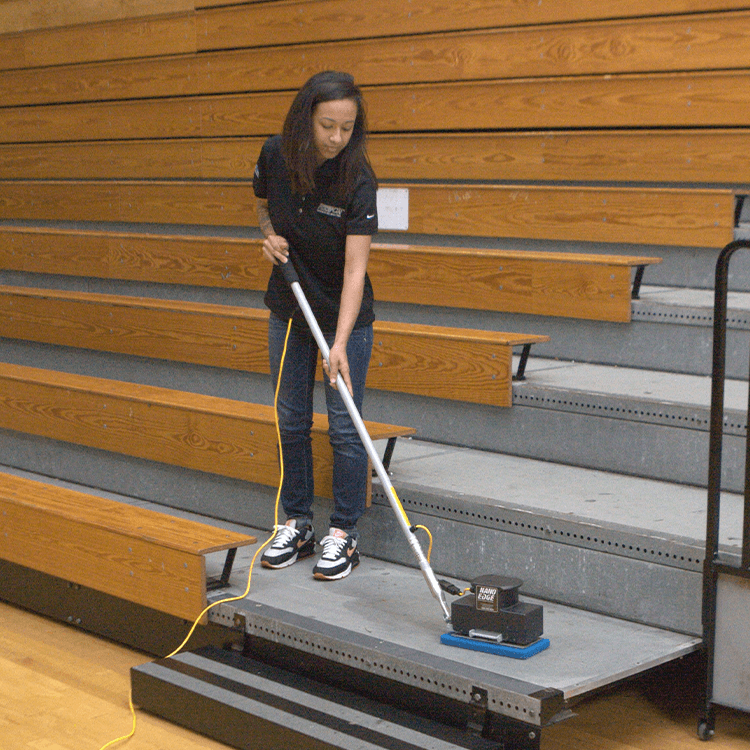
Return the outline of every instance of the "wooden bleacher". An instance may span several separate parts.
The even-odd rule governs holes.
[[[684,245],[723,246],[731,240],[734,223],[734,193],[728,189],[683,190],[675,188],[644,189],[507,185],[475,186],[404,184],[393,185],[409,190],[409,229],[417,233],[474,236],[509,236],[523,238]],[[0,200],[0,219],[113,221],[234,226],[245,226],[255,213],[255,202],[246,185],[230,182],[145,182],[141,181],[81,182],[52,181],[36,182],[6,180]]]
[[[280,482],[274,407],[164,388],[2,363],[0,369],[0,428],[233,478],[274,487]],[[312,433],[316,494],[331,498],[332,452],[327,434],[328,424],[326,415],[315,414]],[[366,425],[373,441],[386,440],[414,434],[413,428],[367,421]]]
[[[0,11],[0,269],[18,273],[27,289],[3,289],[2,336],[264,372],[263,313],[235,307],[107,295],[107,279],[135,282],[134,296],[148,283],[243,290],[263,289],[269,268],[259,262],[256,240],[225,236],[227,226],[242,234],[257,221],[250,181],[260,145],[278,130],[295,91],[310,74],[326,66],[349,69],[365,90],[372,133],[371,156],[382,186],[409,190],[409,230],[423,244],[375,245],[370,267],[377,298],[383,301],[628,323],[634,273],[659,260],[648,246],[718,248],[733,237],[736,198],[750,183],[745,155],[750,109],[750,75],[745,63],[750,42],[750,13],[742,0],[604,0],[575,3],[496,2],[482,5],[425,1],[418,12],[398,0],[335,0],[247,2],[228,0],[144,0],[136,6],[105,0],[90,8],[17,0],[13,15]],[[277,483],[276,442],[270,408],[180,391],[5,364],[0,364],[0,427],[269,485]],[[398,322],[378,323],[370,386],[451,399],[455,372],[473,384],[460,390],[495,406],[510,404],[510,353],[546,337],[460,330]],[[320,495],[330,486],[330,452],[323,419],[317,416],[314,440]],[[74,293],[45,288],[61,274],[89,279],[98,292]],[[410,434],[413,428],[369,423],[374,440]],[[492,238],[530,241],[536,250],[486,249]],[[589,245],[596,253],[559,250],[560,242]],[[465,248],[448,247],[440,237],[461,237]],[[190,236],[184,225],[204,227],[205,237]]]
[[[299,2],[284,3],[270,13],[267,6],[254,0],[145,0],[125,5],[118,0],[103,0],[94,6],[45,4],[24,0],[17,0],[11,13],[0,16],[0,33],[16,33],[21,39],[13,40],[20,59],[27,59],[37,41],[45,38],[45,33],[53,29],[66,44],[74,44],[82,37],[71,26],[89,25],[94,41],[106,35],[107,47],[97,53],[107,59],[118,56],[109,49],[119,40],[141,32],[147,34],[160,21],[188,23],[188,38],[194,34],[196,41],[184,42],[180,50],[269,45],[331,39],[325,22],[330,20],[332,11],[341,14],[349,23],[336,26],[337,38],[357,38],[392,35],[394,22],[403,34],[533,24],[711,11],[746,7],[742,0],[728,0],[718,3],[713,0],[661,0],[658,5],[640,0],[609,0],[597,3],[562,4],[539,7],[535,3],[520,4],[511,0],[499,0],[483,7],[481,17],[473,6],[447,6],[434,2],[424,2],[424,14],[414,14],[398,0],[381,0],[375,5],[364,7],[355,0],[318,0],[304,17],[300,19]],[[63,56],[54,58],[55,63],[69,58],[72,51],[68,48]],[[84,54],[97,59],[96,45],[94,49]]]
[[[0,474],[0,559],[193,622],[207,605],[206,554],[228,550],[225,571],[228,576],[235,549],[258,542],[255,537],[94,495],[5,473]]]
[[[225,149],[250,147],[250,154],[239,161],[246,176],[261,138],[277,129],[295,88],[312,72],[324,65],[350,68],[367,91],[376,167],[385,186],[389,179],[410,179],[408,157],[391,176],[392,157],[379,162],[378,131],[388,131],[392,149],[415,131],[440,131],[444,153],[465,155],[460,176],[446,175],[427,151],[419,178],[489,181],[494,184],[473,187],[472,198],[454,215],[444,209],[456,201],[457,184],[410,186],[414,217],[410,231],[429,233],[715,247],[725,244],[733,226],[733,191],[695,187],[713,177],[679,173],[638,176],[620,174],[617,158],[601,165],[601,134],[615,128],[614,147],[647,127],[669,137],[676,153],[715,128],[742,126],[749,81],[738,50],[750,36],[750,14],[738,3],[643,3],[609,3],[581,9],[513,7],[504,2],[471,22],[462,11],[429,4],[393,36],[393,21],[405,12],[382,1],[357,16],[367,35],[348,28],[337,39],[321,38],[313,20],[319,14],[346,13],[347,2],[321,2],[304,4],[304,24],[299,3],[269,3],[213,8],[147,19],[167,37],[159,56],[129,44],[136,20],[114,21],[91,30],[114,41],[94,46],[85,63],[64,48],[82,28],[31,31],[12,37],[16,48],[34,47],[35,35],[60,35],[54,56],[0,72],[0,89],[6,106],[0,116],[7,143],[45,143],[35,160],[49,171],[33,185],[9,182],[5,218],[82,220],[99,221],[107,213],[121,222],[162,221],[245,226],[253,221],[252,200],[244,202],[231,183],[204,184],[205,177],[228,177]],[[536,176],[515,176],[504,171],[519,147],[542,155],[549,130],[561,140],[568,134],[578,138],[577,162],[600,164],[595,176],[573,175],[601,185],[570,186],[569,176],[538,168]],[[506,137],[503,158],[489,168],[481,153],[487,141],[465,133],[480,130]],[[715,163],[727,153],[717,141],[703,158],[689,161]],[[183,179],[181,183],[122,183],[123,177]],[[76,185],[53,183],[65,170],[78,165]],[[97,171],[94,161],[108,168],[105,185],[89,183]],[[560,181],[554,185],[495,184],[517,180]],[[497,215],[493,224],[471,219],[472,213]],[[733,45],[718,44],[726,28],[732,30]],[[94,158],[113,140],[111,159]],[[90,146],[89,159],[77,160],[73,154]],[[140,167],[154,152],[158,159],[144,172]],[[70,205],[65,189],[77,196],[80,209]],[[677,180],[678,185],[643,184],[645,180],[657,182]],[[214,138],[234,139],[232,143],[211,143]],[[55,152],[49,141],[66,141]],[[188,165],[181,176],[174,161]],[[149,144],[127,142],[147,137]],[[600,137],[585,140],[593,129]],[[436,165],[425,175],[424,164]],[[665,209],[654,215],[655,203]]]
[[[267,345],[268,310],[232,306],[15,287],[0,287],[0,337],[91,349],[260,373],[269,373]],[[511,406],[512,349],[550,340],[546,336],[397,323],[375,322],[372,362],[366,385],[372,388],[507,407]]]
[[[497,180],[500,165],[504,179],[516,181],[566,180],[573,169],[579,181],[606,181],[616,175],[619,181],[662,183],[688,181],[692,183],[743,182],[746,176],[745,132],[738,128],[719,128],[707,130],[689,129],[682,131],[605,129],[581,131],[560,131],[373,134],[369,140],[369,153],[380,174],[387,174],[390,180],[451,179]],[[103,142],[27,143],[0,144],[0,179],[141,179],[150,178],[251,180],[264,137],[220,137],[195,141],[187,139],[112,140]],[[0,121],[8,114],[0,110]]]
[[[298,85],[324,66],[350,70],[365,90],[371,131],[370,154],[382,187],[409,190],[409,225],[406,235],[372,249],[370,268],[377,300],[392,304],[387,312],[426,320],[430,312],[410,306],[487,311],[486,325],[518,315],[562,318],[553,330],[574,330],[578,320],[628,323],[642,270],[664,257],[723,247],[734,235],[736,202],[750,183],[745,144],[750,130],[750,9],[744,0],[498,0],[487,3],[384,0],[99,0],[96,4],[18,0],[0,4],[0,278],[0,337],[107,352],[265,372],[264,312],[235,306],[265,286],[269,268],[259,260],[252,172],[265,137],[277,133]],[[157,470],[138,459],[203,473],[196,485],[218,489],[224,477],[275,488],[279,475],[272,407],[131,382],[143,374],[128,357],[106,357],[109,380],[0,362],[0,430],[12,445],[56,440],[82,447],[62,472],[107,484],[107,460],[87,475],[102,451],[133,458],[133,483],[144,497]],[[6,559],[190,619],[205,602],[205,557],[223,533],[184,527],[177,536],[171,520],[96,502],[49,483],[39,488],[0,474],[0,541]],[[545,339],[543,324],[536,336],[424,326],[399,320],[377,324],[369,386],[433,397],[436,411],[457,415],[468,395],[491,408],[511,405],[511,351]],[[316,414],[313,437],[318,495],[330,496],[331,454],[324,417]],[[415,428],[368,422],[373,439],[391,441]],[[177,567],[169,589],[156,565],[128,566],[136,555]],[[201,286],[225,291],[227,305],[205,305]],[[0,358],[21,359],[40,347],[12,345]],[[262,516],[268,491],[261,490],[246,512]],[[209,393],[214,383],[201,371],[190,384]],[[487,409],[473,404],[465,415],[480,425]],[[3,454],[21,463],[44,459],[12,452]],[[150,300],[150,285],[165,285]]]
[[[661,262],[653,256],[606,255],[400,245],[373,243],[368,270],[379,301],[430,305],[437,299],[449,307],[627,322],[631,316],[631,297],[638,295],[630,276],[633,268],[639,277],[647,266]],[[261,240],[85,231],[31,229],[0,226],[0,266],[8,270],[150,282],[191,284],[232,289],[265,290],[269,268],[260,255]]]
[[[298,88],[316,69],[348,69],[365,86],[480,80],[505,80],[533,78],[646,73],[691,70],[729,70],[743,66],[737,62],[750,37],[750,13],[739,11],[586,22],[540,27],[474,29],[405,36],[370,33],[360,39],[313,40],[307,44],[293,44],[287,39],[274,46],[253,44],[245,38],[238,44],[222,37],[225,28],[217,27],[214,44],[217,50],[197,49],[184,55],[174,53],[168,47],[156,57],[142,53],[136,58],[112,58],[84,65],[59,63],[32,70],[20,68],[0,72],[0,91],[8,106],[74,101],[198,95]],[[729,26],[732,30],[733,45],[716,44]],[[175,17],[176,34],[184,36],[184,18]],[[272,16],[273,10],[266,5],[263,12]]]

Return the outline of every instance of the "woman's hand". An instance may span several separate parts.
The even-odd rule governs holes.
[[[263,254],[268,260],[276,265],[287,262],[289,253],[289,243],[282,237],[275,234],[271,234],[265,238],[262,247]]]
[[[350,377],[349,365],[346,350],[346,345],[334,342],[330,349],[329,355],[330,367],[323,360],[323,368],[330,381],[331,385],[336,389],[338,375],[340,373],[350,394],[353,395],[353,389]]]

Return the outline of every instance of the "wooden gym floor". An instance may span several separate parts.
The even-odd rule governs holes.
[[[131,722],[128,706],[129,667],[149,661],[150,657],[106,640],[0,602],[0,750],[98,750],[108,742],[130,732]],[[584,700],[576,707],[577,717],[543,731],[542,750],[750,750],[750,715],[722,708],[717,709],[717,735],[711,743],[700,742],[696,737],[695,665],[682,662]],[[128,741],[114,746],[133,750],[226,750],[226,746],[138,711],[136,735]]]

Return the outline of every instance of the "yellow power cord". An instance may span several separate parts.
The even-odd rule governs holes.
[[[275,424],[279,449],[280,471],[280,479],[275,501],[274,518],[274,532],[258,549],[252,559],[248,575],[247,585],[243,594],[220,600],[208,605],[197,617],[187,635],[179,646],[164,658],[171,658],[180,652],[188,643],[200,621],[209,610],[217,605],[241,600],[248,596],[251,586],[252,572],[258,555],[275,537],[278,531],[278,515],[281,491],[284,478],[284,466],[277,407],[281,376],[283,369],[291,327],[292,319],[290,318],[287,328],[280,366],[280,372],[275,391],[274,401]],[[132,699],[132,688],[129,693],[129,706],[132,717],[132,728],[128,734],[112,740],[99,749],[106,750],[116,744],[131,739],[135,735],[137,718]]]
[[[428,551],[426,555],[427,562],[429,563],[433,544],[433,538],[431,532],[426,526],[419,524],[412,526],[412,525],[400,500],[395,488],[391,487],[393,497],[395,498],[397,505],[407,525],[413,534],[415,529],[421,529],[427,533],[429,541]]]
[[[419,524],[412,527],[415,529],[421,529],[425,531],[428,535],[429,541],[428,551],[426,557],[429,564],[430,561],[431,554],[433,543],[433,538],[431,533],[429,529],[423,525]]]

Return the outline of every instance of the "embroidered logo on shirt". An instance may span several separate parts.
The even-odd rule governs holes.
[[[343,216],[345,208],[336,207],[321,203],[317,208],[317,212],[329,216],[337,218],[341,218]]]

